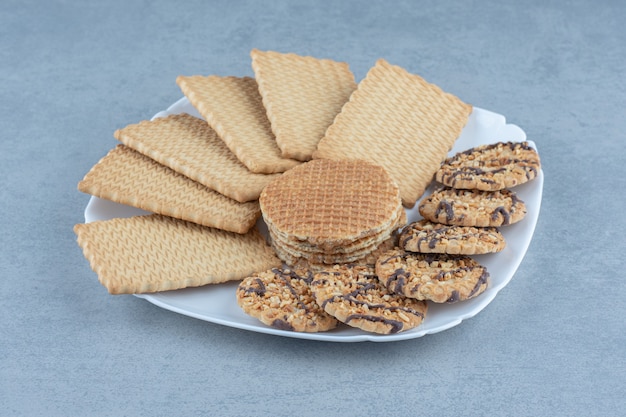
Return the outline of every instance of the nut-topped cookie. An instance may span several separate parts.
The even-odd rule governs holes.
[[[381,334],[392,334],[408,330],[421,324],[427,312],[427,303],[388,292],[376,276],[373,266],[359,266],[337,265],[324,271],[315,273],[311,286],[312,290],[319,305],[327,312],[342,322],[369,332]]]
[[[488,287],[489,275],[486,268],[468,256],[458,256],[443,254],[423,254],[407,252],[402,250],[392,250],[380,256],[376,264],[375,270],[379,280],[390,292],[419,300],[427,300],[439,303],[451,303],[472,298],[482,293]]]
[[[435,174],[435,180],[446,186],[459,189],[474,189],[486,191],[494,191],[516,186],[532,180],[537,176],[540,169],[540,159],[537,151],[526,142],[498,142],[498,143],[479,146],[458,153],[454,156],[446,159]]]
[[[497,228],[493,227],[450,226],[423,219],[405,226],[399,237],[399,246],[406,251],[424,253],[440,253],[470,255],[499,252],[505,247],[506,243],[503,235]]]
[[[445,187],[434,192],[420,203],[419,212],[423,217],[433,222],[451,225],[482,227],[496,227],[515,223],[523,219],[526,214],[526,207],[524,202],[513,192],[507,189],[496,191],[486,191],[455,189]]]
[[[273,269],[254,274],[244,279],[239,285],[236,292],[237,302],[246,314],[258,319],[266,325],[282,330],[301,332],[318,332],[325,331],[335,328],[338,324],[337,320],[327,313],[317,304],[309,286],[313,273],[302,270],[296,271],[291,269],[273,268]]]

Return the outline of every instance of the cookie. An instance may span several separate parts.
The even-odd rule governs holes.
[[[314,154],[314,159],[362,159],[382,165],[389,172],[400,188],[403,204],[407,207],[413,207],[432,180],[433,176],[459,136],[468,119],[473,107],[451,94],[398,66],[394,66],[381,59],[366,75],[327,131]]]
[[[304,258],[313,263],[334,264],[351,263],[366,256],[376,249],[381,242],[377,243],[349,253],[327,253],[323,251],[303,251],[301,250],[277,241],[274,235],[270,234],[272,246],[275,250],[280,258],[287,262],[295,257],[296,258]]]
[[[79,183],[77,188],[82,192],[122,204],[200,224],[238,233],[246,233],[254,226],[261,213],[258,201],[240,203],[202,185],[184,176],[132,149],[120,144],[113,149],[95,165],[91,169]]]
[[[424,219],[413,223],[404,227],[399,237],[399,246],[406,251],[425,253],[443,253],[461,255],[472,255],[498,252],[505,248],[506,243],[504,237],[496,227],[483,227],[451,226],[433,222]]]
[[[277,248],[272,244],[278,256],[288,265],[295,269],[306,269],[315,272],[325,270],[335,265],[333,264],[318,262],[298,256],[294,256],[286,252],[282,252],[282,248]],[[352,266],[365,265],[374,266],[379,256],[388,251],[397,247],[398,236],[395,233],[380,244],[374,249],[366,255],[353,261],[346,262]]]
[[[527,213],[525,204],[515,193],[507,189],[496,191],[489,191],[467,190],[448,188],[442,188],[424,199],[419,206],[419,212],[424,218],[436,223],[452,225],[479,227],[497,227],[515,223],[523,219]]]
[[[365,331],[381,334],[392,334],[408,330],[419,326],[425,318],[428,307],[426,302],[408,298],[388,292],[376,276],[372,266],[353,266],[343,265],[315,273],[311,287],[318,304],[328,313],[332,315],[342,322]]]
[[[292,249],[302,253],[319,253],[333,255],[349,255],[376,245],[386,239],[399,228],[406,224],[406,213],[400,206],[397,214],[392,220],[391,227],[385,227],[379,232],[372,234],[338,245],[319,245],[310,243],[304,240],[299,240],[295,238],[286,236],[284,233],[276,232],[272,227],[267,228],[272,235],[283,244]]]
[[[254,78],[246,77],[239,77],[201,76],[178,76],[176,82],[190,102],[236,156],[251,172],[268,174],[283,172],[297,165],[298,161],[282,157],[281,152],[277,145],[258,90],[258,86]]]
[[[129,147],[182,174],[228,197],[241,202],[257,200],[264,187],[273,179],[282,174],[259,174],[249,171],[236,157],[218,136],[216,132],[202,119],[183,113],[132,124],[115,131],[114,137]]]
[[[494,191],[516,186],[527,182],[535,178],[540,170],[540,159],[537,151],[526,142],[500,142],[493,144],[478,146],[457,154],[445,160],[435,175],[435,180],[449,187],[461,189],[474,189],[486,191]]]
[[[320,140],[356,87],[354,76],[350,70],[348,64],[327,59],[320,59],[308,56],[301,56],[291,53],[282,53],[253,49],[251,53],[252,65],[267,114],[278,145],[284,157],[305,161],[310,160]]]
[[[280,266],[281,263],[257,229],[252,229],[245,235],[202,226],[193,223],[156,214],[122,218],[75,225],[74,230],[83,253],[101,282],[111,294],[133,294],[172,290],[238,280],[257,272]]]
[[[407,252],[402,250],[393,250],[384,254],[378,259],[375,269],[377,275],[383,286],[393,293],[420,300],[426,300],[438,303],[452,303],[469,299],[481,294],[488,287],[489,279],[489,274],[486,268],[468,256],[458,256],[443,254],[423,254]]]
[[[260,320],[264,324],[278,329],[299,332],[323,332],[334,328],[338,325],[338,321],[322,309],[316,302],[309,285],[313,276],[310,271],[297,271],[289,269],[274,268],[266,271],[257,273],[243,279],[237,288],[236,295],[237,303],[245,313]]]
[[[375,235],[391,228],[395,225],[401,204],[398,187],[384,168],[369,162],[353,160],[349,161],[314,160],[295,167],[271,182],[263,191],[259,200],[263,218],[270,229],[284,240],[305,242],[320,249],[328,249],[349,244],[357,240]]]

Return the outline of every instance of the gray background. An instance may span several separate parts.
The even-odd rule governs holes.
[[[615,415],[624,411],[626,318],[624,243],[626,92],[626,4],[622,1],[313,1],[63,1],[3,0],[0,4],[0,354],[0,414],[10,416],[59,415],[259,415],[529,415]],[[174,81],[179,74],[252,75],[248,53],[253,47],[347,61],[359,80],[379,57],[419,74],[476,106],[499,112],[523,128],[540,149],[545,175],[544,198],[534,240],[514,279],[483,312],[449,331],[404,342],[336,344],[263,335],[216,325],[172,313],[132,296],[110,296],[98,282],[76,243],[71,227],[81,221],[89,197],[77,191],[76,184],[95,162],[114,146],[113,130],[150,117],[183,96]]]

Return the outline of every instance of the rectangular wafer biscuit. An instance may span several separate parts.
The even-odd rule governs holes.
[[[114,135],[119,141],[162,164],[226,196],[241,202],[256,200],[265,186],[274,178],[281,174],[260,174],[249,171],[237,158],[204,120],[183,113],[139,122],[115,131]]]
[[[152,212],[194,222],[202,225],[239,233],[246,233],[256,222],[260,215],[259,201],[240,203],[202,185],[175,171],[124,145],[120,144],[113,149],[93,167],[78,184],[78,189],[82,192],[119,203],[135,207]]]
[[[356,87],[354,77],[347,63],[307,56],[301,56],[291,53],[281,53],[270,51],[260,51],[255,49],[251,51],[252,65],[267,114],[278,145],[283,156],[303,161],[310,160],[319,140],[323,137],[326,130]]]
[[[253,273],[280,266],[281,263],[258,230],[254,229],[244,235],[201,226],[193,223],[155,214],[74,225],[74,230],[85,257],[101,282],[111,294],[132,294],[164,291],[212,284],[241,279]]]
[[[472,106],[463,102],[454,95],[444,92],[437,86],[427,82],[419,76],[409,73],[401,67],[392,65],[381,58],[361,82],[320,142],[314,155],[315,159],[362,159],[377,163],[385,167],[399,185],[403,202],[406,207],[413,207],[431,181],[434,174],[460,134],[472,110]]]
[[[177,84],[188,99],[228,147],[249,170],[256,173],[270,173],[283,172],[297,165],[298,161],[282,157],[281,152],[277,145],[258,90],[258,86],[254,78],[246,77],[197,76],[179,76],[176,80]]]

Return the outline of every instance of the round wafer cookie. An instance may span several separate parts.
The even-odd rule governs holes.
[[[347,244],[359,239],[376,234],[393,226],[401,203],[398,187],[384,168],[368,162],[356,160],[314,160],[295,167],[269,183],[262,192],[259,201],[264,220],[277,235],[310,243],[322,249],[331,248]]]
[[[345,245],[325,250],[319,248],[311,245],[307,245],[306,242],[299,242],[291,240],[284,240],[269,229],[269,235],[278,247],[279,246],[294,256],[303,257],[315,262],[342,263],[350,262],[366,255],[391,236],[400,227],[406,224],[406,214],[403,208],[400,208],[399,218],[394,224],[392,228],[384,230],[376,235],[360,239]]]
[[[322,252],[302,252],[282,243],[276,241],[270,233],[270,238],[272,238],[272,246],[282,260],[285,257],[285,260],[296,258],[304,258],[313,263],[334,264],[338,264],[351,263],[366,256],[378,247],[378,243],[350,253],[331,254]]]
[[[496,227],[515,223],[523,219],[526,214],[526,207],[524,202],[513,192],[507,189],[496,191],[489,191],[467,190],[448,188],[443,188],[436,191],[422,201],[419,206],[419,213],[425,218],[433,222],[451,225],[486,227]]]
[[[451,303],[472,298],[482,293],[488,287],[489,275],[486,268],[468,256],[458,256],[443,254],[429,254],[413,253],[400,250],[393,250],[382,255],[377,261],[375,270],[379,280],[390,292],[419,300],[427,300],[439,303]]]
[[[309,285],[313,276],[311,272],[304,270],[297,271],[285,268],[273,268],[273,269],[257,273],[243,279],[239,285],[236,292],[237,303],[243,310],[247,314],[258,319],[266,325],[283,330],[302,332],[318,332],[325,331],[335,328],[338,323],[336,319],[325,312],[316,302]]]
[[[374,267],[379,257],[384,253],[397,248],[398,236],[394,234],[395,235],[391,236],[370,253],[363,257],[348,263],[350,266],[369,266]],[[336,264],[329,264],[312,262],[308,259],[291,257],[288,261],[285,261],[286,264],[295,269],[306,269],[313,272],[319,272],[334,268]]]
[[[315,273],[311,287],[318,304],[328,313],[332,315],[342,322],[369,332],[384,334],[392,334],[408,330],[421,324],[427,312],[428,307],[426,302],[389,293],[376,276],[372,266],[357,266],[339,265],[329,269]]]
[[[435,180],[447,186],[462,189],[474,189],[486,191],[494,191],[522,184],[535,178],[540,168],[540,160],[537,151],[526,142],[499,142],[494,144],[483,145],[469,149],[445,160],[435,174]]]
[[[280,259],[294,269],[307,269],[314,272],[324,270],[335,265],[321,262],[317,262],[304,258],[298,256],[294,256],[288,253],[283,252],[281,248],[276,248],[272,243],[272,246]],[[357,265],[367,265],[374,266],[379,256],[388,251],[397,247],[398,235],[395,233],[366,255],[361,258],[349,262],[345,262],[344,264]]]
[[[399,246],[407,251],[425,253],[440,253],[470,255],[500,252],[506,244],[504,237],[496,227],[485,227],[451,226],[433,222],[424,219],[405,226],[399,237]]]

